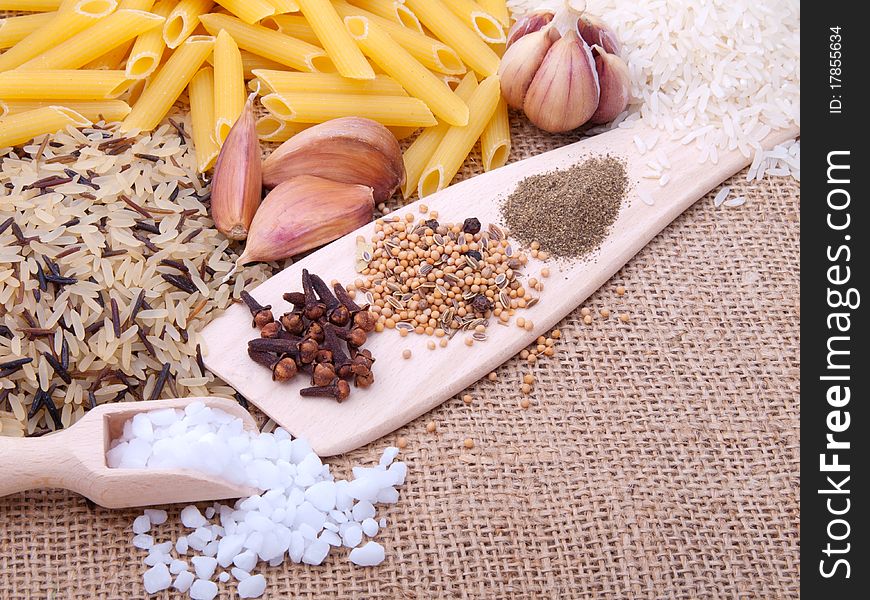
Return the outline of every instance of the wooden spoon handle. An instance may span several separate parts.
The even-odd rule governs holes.
[[[68,444],[75,442],[63,432],[40,438],[15,438],[0,436],[0,497],[36,488],[56,488],[75,489],[75,483],[81,477],[81,463],[69,449]]]

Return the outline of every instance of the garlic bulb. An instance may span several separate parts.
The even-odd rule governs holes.
[[[630,96],[628,67],[619,56],[620,46],[615,34],[599,17],[585,13],[585,2],[565,1],[560,9],[534,12],[519,18],[508,33],[507,49],[503,57],[499,71],[503,94],[510,107],[523,110],[533,124],[551,133],[568,131],[589,123],[607,123],[626,109]]]

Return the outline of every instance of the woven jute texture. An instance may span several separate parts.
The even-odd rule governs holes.
[[[483,380],[470,388],[471,405],[457,397],[398,431],[410,442],[401,457],[410,466],[399,504],[381,509],[390,524],[378,538],[387,548],[387,559],[379,568],[355,569],[340,550],[319,567],[261,565],[268,582],[266,598],[362,598],[366,599],[521,598],[777,599],[798,597],[799,563],[799,185],[790,180],[776,179],[748,186],[739,175],[728,184],[748,200],[742,207],[714,209],[710,195],[692,207],[584,304],[596,317],[591,325],[584,324],[579,308],[562,322],[557,355],[531,366],[517,356],[499,369],[497,381]],[[60,491],[36,491],[0,499],[0,599],[121,599],[146,597],[141,582],[143,552],[132,548],[130,527],[137,510],[109,511],[91,506],[78,496]],[[515,117],[512,161],[547,150],[574,138],[544,136]],[[395,442],[395,434],[332,462],[337,476],[349,476],[350,465],[375,462],[383,448]],[[536,377],[531,408],[521,409],[520,382],[526,372]],[[168,523],[156,529],[157,542],[182,535],[174,506]],[[429,420],[438,424],[435,435],[425,432]],[[219,597],[236,597],[229,583]],[[463,439],[472,438],[474,449],[464,449]],[[619,313],[631,315],[628,324],[617,319]],[[605,307],[612,313],[606,320],[598,312]]]

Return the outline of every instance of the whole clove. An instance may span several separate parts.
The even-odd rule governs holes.
[[[300,389],[300,395],[304,397],[332,397],[340,403],[350,395],[350,386],[346,381],[338,379],[332,384],[324,386],[316,386]]]
[[[260,304],[246,291],[242,291],[240,297],[248,307],[253,317],[252,327],[257,328],[262,328],[266,325],[275,321],[271,309],[271,305],[264,306]]]

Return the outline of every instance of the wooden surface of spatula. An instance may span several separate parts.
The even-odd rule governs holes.
[[[201,401],[207,406],[221,410],[241,419],[246,430],[257,431],[257,425],[252,416],[235,401],[221,398],[202,397],[181,399],[105,404],[94,408],[68,429],[37,438],[14,438],[0,436],[0,462],[3,466],[0,476],[0,497],[26,490],[41,488],[61,488],[74,491],[107,508],[133,507],[245,497],[258,492],[253,489],[232,484],[198,472],[178,469],[146,469],[108,468],[105,457],[112,440],[121,436],[125,422],[142,412],[171,408],[183,409],[192,402]]]
[[[491,371],[546,332],[592,294],[666,226],[701,197],[750,163],[739,151],[720,152],[717,164],[699,163],[695,144],[683,145],[675,141],[659,140],[654,152],[641,155],[633,140],[636,135],[645,140],[657,132],[639,127],[613,130],[469,179],[394,212],[401,217],[410,212],[418,219],[420,202],[437,211],[441,222],[460,222],[475,216],[485,225],[500,222],[499,205],[522,178],[566,168],[593,157],[609,154],[625,160],[631,187],[618,218],[598,252],[588,259],[568,262],[549,261],[550,273],[538,304],[516,314],[534,322],[533,331],[489,325],[487,341],[467,347],[459,335],[445,349],[427,350],[428,336],[410,335],[402,339],[395,330],[371,335],[366,346],[378,361],[374,366],[375,384],[367,389],[353,389],[350,397],[340,404],[330,399],[300,397],[299,389],[310,385],[310,378],[302,374],[288,383],[273,382],[268,370],[252,362],[246,353],[248,340],[258,336],[246,306],[234,305],[204,329],[205,365],[294,435],[305,437],[319,455],[326,456],[347,452],[387,434],[442,403]],[[346,284],[360,277],[355,271],[356,236],[371,238],[375,225],[369,224],[295,263],[250,292],[261,304],[271,304],[276,315],[289,311],[292,307],[282,299],[283,292],[300,291],[303,267],[329,281],[334,278]],[[647,164],[661,151],[671,164],[669,181],[662,187],[657,179],[643,179]],[[766,149],[799,135],[798,128],[773,132],[762,144]],[[543,264],[531,259],[525,271],[528,276],[536,276]],[[401,357],[405,348],[413,352],[410,361]],[[640,193],[653,200],[652,206],[640,199]]]

